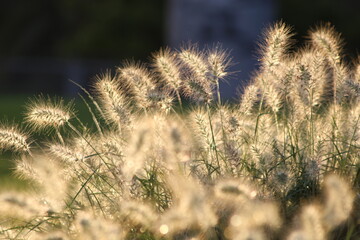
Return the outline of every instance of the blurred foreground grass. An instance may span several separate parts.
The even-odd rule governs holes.
[[[33,98],[37,95],[7,94],[2,94],[0,97],[0,116],[2,121],[9,122],[21,123],[24,118],[24,114],[26,110],[26,104]],[[0,191],[12,189],[20,190],[27,188],[27,183],[18,179],[18,178],[13,175],[12,170],[15,165],[14,160],[15,162],[17,156],[14,155],[9,152],[4,152],[0,154]],[[84,122],[89,122],[90,115],[88,111],[86,106],[80,98],[76,98],[74,102],[76,112],[79,118]],[[65,102],[68,102],[72,100],[71,98],[65,98]]]

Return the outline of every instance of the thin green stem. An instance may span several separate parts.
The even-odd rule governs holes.
[[[215,136],[212,123],[211,118],[210,108],[208,103],[206,105],[207,107],[207,111],[208,117],[210,128],[212,140],[212,147],[211,147],[215,152],[216,161],[218,166],[218,169],[220,169],[220,163],[218,153],[215,137]]]
[[[94,123],[95,123],[95,125],[100,135],[102,136],[103,134],[102,130],[98,121],[95,115],[90,106],[85,99],[81,94],[78,94],[87,107],[89,112],[90,112],[91,115]]]
[[[177,88],[175,91],[177,98],[177,99],[179,103],[180,108],[182,115],[184,113],[183,106],[180,94]]]
[[[216,89],[217,93],[218,105],[220,107],[222,103],[221,102],[220,88],[219,84],[219,80],[217,78],[216,83]]]
[[[58,139],[59,137],[60,142],[64,145],[65,143],[63,138],[58,128],[55,129]]]

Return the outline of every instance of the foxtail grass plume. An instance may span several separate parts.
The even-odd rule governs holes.
[[[10,126],[2,125],[4,126],[0,126],[0,152],[3,150],[10,150],[16,152],[22,153],[29,152],[30,148],[28,137],[28,136],[16,127],[14,126]]]
[[[257,82],[261,87],[261,91],[265,98],[266,104],[269,106],[274,113],[278,113],[283,106],[284,100],[283,94],[284,92],[279,89],[280,85],[279,84],[279,80],[277,77],[270,73],[263,73],[257,77]]]
[[[263,68],[271,71],[276,67],[283,63],[287,55],[292,42],[291,38],[293,34],[290,27],[285,24],[285,23],[280,21],[274,24],[274,26],[268,28],[264,34],[264,38],[263,42],[260,46],[260,52],[261,56],[260,60]]]
[[[291,88],[292,70],[290,62],[290,57],[289,52],[292,45],[292,35],[291,28],[281,21],[274,24],[274,26],[268,28],[263,35],[264,39],[260,45],[260,49],[259,51],[261,66],[260,70],[254,77],[255,84],[260,88],[263,98],[261,99],[260,108],[264,99],[275,115],[284,107],[289,95],[289,91]]]
[[[108,156],[113,159],[122,159],[124,154],[124,150],[126,145],[126,142],[121,135],[121,133],[114,131],[109,131],[99,138],[98,140],[101,144],[101,152],[107,156]]]
[[[194,141],[185,124],[177,119],[169,116],[165,118],[163,115],[158,114],[153,116],[154,117],[150,120],[154,122],[155,132],[156,132],[155,137],[153,140],[159,161],[159,164],[166,169],[173,171],[173,170],[177,170],[190,161],[191,161],[191,153],[194,147]]]
[[[200,229],[205,230],[213,226],[217,223],[217,219],[215,214],[208,200],[208,196],[203,188],[196,180],[191,177],[186,177],[179,174],[176,178],[171,177],[168,182],[173,193],[174,201],[175,206],[171,209],[177,211],[186,218],[184,222],[194,226],[198,226]]]
[[[217,218],[212,208],[204,190],[200,184],[195,179],[178,174],[174,172],[176,174],[175,178],[169,175],[167,181],[172,192],[173,202],[172,207],[163,214],[161,216],[155,228],[159,235],[171,238],[177,235],[186,234],[186,232],[199,232],[205,232],[217,223]]]
[[[28,180],[32,181],[39,189],[38,196],[46,199],[48,208],[54,211],[61,211],[65,204],[64,200],[67,196],[70,184],[69,179],[66,175],[65,168],[58,163],[50,159],[48,156],[44,155],[37,154],[32,157],[23,157],[17,161],[16,168],[16,174],[22,178]]]
[[[159,98],[157,100],[156,108],[161,112],[167,114],[169,114],[172,109],[174,100],[174,98],[175,97],[171,96],[170,92],[166,91],[165,92],[164,94],[158,93],[157,93]],[[178,100],[180,102],[181,102],[181,98],[179,95]]]
[[[265,227],[269,230],[278,230],[281,225],[281,221],[278,207],[274,203],[256,201],[252,201],[243,204],[239,206],[235,212],[231,217],[229,222],[229,226],[225,230],[225,236],[231,239],[238,240],[254,239],[265,240]]]
[[[254,106],[259,97],[259,88],[254,84],[247,86],[242,96],[241,95],[241,99],[239,111],[244,114],[246,115],[250,115],[253,111]]]
[[[207,65],[206,60],[204,57],[204,53],[198,50],[196,46],[191,46],[184,48],[182,48],[178,55],[181,60],[186,67],[194,74],[197,79],[198,77],[198,81],[206,81],[209,70]]]
[[[288,240],[308,239],[315,240],[325,240],[326,234],[326,232],[323,225],[321,217],[321,211],[318,206],[314,205],[310,205],[303,207],[299,220],[300,221],[299,225],[301,226],[300,229],[291,232],[287,239]]]
[[[27,107],[26,120],[34,129],[44,129],[53,128],[57,129],[65,125],[73,116],[72,103],[65,105],[63,99],[58,99],[52,100],[48,97],[47,99],[42,96],[38,96],[40,97],[36,98],[28,103]]]
[[[324,53],[332,63],[333,64],[337,65],[341,63],[343,41],[340,34],[336,31],[334,27],[329,24],[331,23],[326,23],[316,28],[311,30],[309,34],[311,43],[316,49],[318,49]]]
[[[209,66],[209,71],[210,79],[212,79],[217,82],[221,79],[223,79],[229,74],[228,69],[230,65],[231,61],[231,59],[228,52],[222,49],[220,45],[218,44],[206,51],[206,59]]]
[[[327,100],[326,98],[329,93],[327,93],[328,87],[331,83],[329,80],[329,73],[327,61],[325,57],[318,51],[314,50],[306,50],[301,53],[301,56],[299,60],[296,60],[295,74],[295,78],[297,79],[295,87],[297,91],[292,96],[297,96],[306,109],[313,108],[320,105],[323,101]]]
[[[351,98],[353,94],[352,95],[352,90],[348,83],[351,81],[350,71],[348,67],[348,66],[343,63],[341,63],[341,64],[333,66],[333,87],[334,85],[333,91],[334,101],[338,104],[348,105]]]
[[[15,174],[19,179],[28,180],[36,182],[38,179],[35,171],[33,168],[33,166],[30,158],[23,157],[18,159],[15,162],[15,170],[14,172]]]
[[[324,184],[325,190],[325,203],[323,213],[323,220],[326,227],[329,230],[337,226],[348,218],[351,212],[354,200],[354,196],[349,186],[345,183],[343,179],[342,179],[336,175],[330,175],[325,178]]]
[[[82,156],[75,151],[71,148],[63,144],[57,143],[52,143],[48,145],[48,150],[50,154],[64,162],[68,164],[74,164],[74,162],[82,160]]]
[[[201,52],[194,46],[190,46],[181,50],[178,55],[184,66],[184,67],[188,69],[187,71],[183,69],[185,77],[184,84],[184,94],[189,97],[197,101],[203,101],[207,103],[210,103],[213,97],[214,82],[208,79],[209,69],[205,58],[203,52]]]
[[[333,70],[333,89],[334,101],[339,104],[343,103],[347,100],[349,92],[345,84],[349,77],[349,71],[348,67],[344,63],[342,58],[343,56],[343,52],[342,48],[343,44],[343,40],[340,35],[330,23],[327,23],[314,29],[310,31],[310,40],[313,47],[317,49],[323,53],[327,58]]]
[[[117,78],[112,77],[110,72],[105,73],[105,74],[98,76],[94,87],[97,94],[101,102],[104,112],[106,120],[110,122],[118,125],[120,129],[128,127],[131,122],[131,113],[129,105],[129,102],[121,91],[120,86],[116,79]]]
[[[122,67],[118,68],[117,70],[119,74],[120,81],[124,81],[122,84],[126,85],[126,89],[131,93],[135,101],[134,101],[137,106],[145,110],[154,104],[154,102],[160,97],[157,96],[158,92],[155,85],[154,80],[150,73],[144,65],[138,64],[129,63]]]
[[[155,137],[153,129],[154,129],[153,124],[156,124],[152,121],[147,121],[147,119],[142,119],[136,123],[138,126],[136,130],[134,131],[130,140],[129,145],[124,153],[126,159],[123,166],[122,171],[124,175],[126,180],[129,181],[138,173],[142,170],[146,162],[146,160],[150,160],[149,155],[153,146],[152,142]],[[141,124],[140,121],[146,122],[148,124]]]
[[[205,150],[206,155],[207,153],[209,158],[208,163],[214,166],[219,164],[219,160],[217,154],[217,147],[221,141],[222,134],[222,130],[219,125],[211,121],[220,120],[215,118],[216,116],[208,112],[202,108],[198,108],[197,110],[193,110],[190,116],[190,121],[191,119],[190,126],[192,131],[195,138],[195,140],[198,145],[197,146],[204,150]]]
[[[173,91],[178,91],[180,88],[182,84],[182,79],[180,71],[180,66],[176,53],[171,51],[169,48],[165,48],[153,55],[153,65],[156,71],[160,76],[161,79],[166,86]]]

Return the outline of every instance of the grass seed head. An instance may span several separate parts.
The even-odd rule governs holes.
[[[99,138],[99,142],[101,143],[101,152],[105,154],[105,155],[114,156],[111,158],[122,158],[124,153],[124,149],[126,145],[126,142],[118,131],[109,131]]]
[[[120,86],[115,77],[112,77],[110,72],[106,72],[106,73],[98,76],[94,87],[97,95],[102,104],[106,120],[119,126],[119,128],[124,128],[128,127],[131,122],[131,112],[129,104],[129,101],[122,92]]]
[[[57,143],[53,143],[48,145],[48,149],[49,153],[62,161],[69,164],[73,164],[74,162],[82,160],[82,156],[75,151],[71,148],[63,144]]]
[[[260,53],[261,57],[260,60],[263,68],[269,70],[274,70],[278,66],[283,63],[290,48],[292,44],[291,37],[293,36],[292,29],[283,22],[276,22],[272,27],[270,27],[266,30],[264,34],[264,39],[262,44],[260,44]]]
[[[241,97],[240,109],[238,110],[242,113],[246,115],[250,115],[253,111],[254,106],[257,101],[258,101],[259,97],[260,90],[259,89],[254,83],[253,85],[249,85],[245,90],[245,91]]]
[[[128,145],[124,153],[125,157],[124,165],[122,169],[125,179],[130,181],[133,177],[135,175],[141,171],[146,163],[146,161],[151,153],[152,148],[156,142],[154,144],[154,139],[156,139],[154,129],[156,129],[154,125],[156,124],[155,122],[145,118],[145,119],[141,118],[139,121],[135,123],[137,127],[134,132],[133,132]]]
[[[46,98],[42,96],[39,96],[27,104],[27,110],[25,120],[35,129],[49,129],[53,128],[57,129],[65,125],[72,118],[74,114],[72,108],[72,103],[64,104],[64,100],[60,98],[52,100],[49,96]]]
[[[229,53],[223,49],[222,49],[220,44],[217,44],[212,48],[206,51],[206,59],[209,66],[209,72],[210,78],[213,78],[215,82],[216,81],[223,79],[229,74],[228,69],[230,65],[231,61],[231,58],[229,57]]]
[[[119,72],[120,81],[124,81],[124,83],[127,87],[133,97],[135,104],[142,109],[146,109],[154,104],[154,96],[157,92],[157,87],[155,83],[152,75],[143,64],[133,63],[128,63],[123,67],[117,68],[118,74]]]
[[[321,25],[311,30],[310,31],[309,35],[311,43],[316,49],[318,49],[327,56],[328,56],[328,58],[333,64],[337,65],[341,63],[343,41],[341,37],[341,36],[330,23],[326,23],[326,24]]]
[[[174,205],[172,209],[174,216],[181,215],[184,220],[185,224],[190,224],[189,226],[193,225],[198,227],[203,230],[207,230],[209,227],[213,227],[217,222],[217,218],[211,206],[210,202],[206,193],[202,186],[196,180],[191,177],[186,177],[176,173],[176,177],[168,177],[168,182],[171,189],[173,193],[174,201]]]
[[[3,150],[9,150],[20,153],[29,152],[30,148],[29,138],[28,137],[23,131],[19,130],[16,126],[12,126],[0,125],[0,152]]]
[[[196,46],[190,46],[182,49],[178,54],[179,58],[182,62],[184,67],[183,69],[185,77],[184,80],[184,85],[183,89],[184,95],[189,97],[198,102],[203,102],[210,103],[213,97],[214,82],[209,78],[209,68],[205,56],[203,52],[198,50]]]
[[[318,206],[314,205],[310,205],[303,207],[303,208],[299,218],[301,227],[300,229],[296,230],[291,233],[290,234],[287,239],[290,240],[304,239],[322,240],[326,239],[326,233],[321,217],[321,210]]]
[[[188,97],[197,103],[206,103],[210,104],[213,99],[213,86],[209,83],[211,82],[200,82],[196,80],[196,78],[189,77],[184,80],[183,94],[187,97]]]
[[[161,49],[158,53],[154,54],[153,59],[154,63],[153,64],[156,71],[160,76],[163,81],[171,90],[176,91],[181,87],[182,83],[182,81],[180,69],[180,65],[176,56],[176,53],[171,51],[169,48]]]
[[[327,98],[328,85],[331,84],[330,81],[329,71],[327,59],[318,51],[314,50],[306,50],[301,53],[300,59],[297,61],[295,69],[296,86],[295,87],[297,90],[295,96],[299,96],[301,102],[308,108],[309,106],[312,107],[319,106]]]
[[[272,229],[277,230],[281,227],[281,220],[278,207],[274,204],[269,202],[252,201],[240,205],[233,215],[229,218],[229,226],[225,229],[225,233],[226,237],[233,239],[266,239],[264,233],[265,235],[264,227],[266,226],[268,230]]]
[[[323,211],[323,220],[326,227],[329,230],[337,226],[348,218],[351,212],[353,204],[354,196],[349,186],[345,182],[345,181],[336,175],[330,175],[325,178],[324,184],[325,190],[325,205]]]
[[[181,60],[185,67],[189,69],[195,76],[199,82],[201,82],[206,81],[209,70],[208,66],[206,62],[205,54],[201,51],[199,51],[196,45],[192,45],[194,46],[189,46],[181,49],[181,50],[178,54],[179,59]]]

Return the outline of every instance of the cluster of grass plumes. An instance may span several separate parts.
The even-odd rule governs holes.
[[[360,114],[359,95],[360,89],[359,64],[350,65],[344,62],[341,50],[341,38],[332,27],[324,26],[310,31],[310,40],[300,49],[293,49],[291,29],[283,23],[277,23],[266,31],[260,53],[261,67],[244,91],[239,103],[230,106],[221,102],[219,82],[228,76],[230,60],[227,53],[218,46],[203,51],[193,46],[176,51],[165,49],[155,53],[151,64],[127,63],[117,69],[115,74],[108,72],[98,76],[90,92],[81,87],[85,94],[82,98],[86,104],[92,117],[92,123],[85,124],[78,119],[72,105],[56,100],[40,97],[28,104],[25,126],[29,126],[26,135],[22,127],[6,125],[0,127],[0,149],[16,152],[16,175],[32,182],[32,188],[25,192],[4,192],[0,194],[0,236],[9,239],[289,239],[355,239],[359,237],[359,190],[360,178],[359,157],[360,139],[359,124]],[[39,131],[46,134],[40,143],[30,136]],[[183,99],[189,101],[191,106],[184,110]]]

